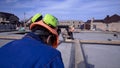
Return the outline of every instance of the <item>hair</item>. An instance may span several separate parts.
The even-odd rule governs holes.
[[[36,32],[34,31],[39,30],[50,33],[50,31],[44,27],[39,25],[34,26],[31,30],[32,32]]]
[[[49,35],[50,37],[49,43],[51,46],[54,42],[55,39],[56,41],[55,35],[54,35],[47,29],[42,26],[37,25],[35,26],[30,30],[35,34],[38,35],[41,40],[46,43],[48,43],[46,41],[48,37]]]

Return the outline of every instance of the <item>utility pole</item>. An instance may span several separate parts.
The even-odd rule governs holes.
[[[86,28],[86,23],[84,21],[84,31]]]
[[[91,23],[90,26],[92,27],[90,27],[92,31],[93,29],[93,24],[94,18],[91,19]]]
[[[25,24],[26,18],[26,13],[24,11],[24,27],[26,31],[26,22]]]

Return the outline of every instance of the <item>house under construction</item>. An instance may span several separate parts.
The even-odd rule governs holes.
[[[10,13],[2,12],[0,12],[0,32],[3,31],[7,31],[16,30],[16,27],[19,22],[19,18],[15,15]]]

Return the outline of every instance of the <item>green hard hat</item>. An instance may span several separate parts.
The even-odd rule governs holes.
[[[53,27],[57,27],[58,22],[57,18],[50,14],[46,14],[43,19],[44,22],[48,25],[52,26]]]
[[[42,14],[38,13],[34,15],[31,20],[32,23],[38,21],[38,20],[42,20]]]

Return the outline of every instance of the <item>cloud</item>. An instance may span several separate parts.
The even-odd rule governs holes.
[[[53,1],[47,0],[43,1],[45,0],[28,0],[30,1],[27,0],[26,1],[22,1],[15,3],[13,7],[16,8],[38,8],[49,7],[53,5],[56,5],[54,4],[58,2],[57,1]]]
[[[120,4],[119,2],[115,1],[103,1],[105,0],[101,1],[103,0],[99,1],[92,1],[92,0],[89,2],[83,3],[83,1],[77,0],[64,0],[66,1],[58,2],[48,2],[50,1],[46,2],[42,2],[47,6],[43,7],[37,7],[37,9],[33,10],[32,9],[29,13],[28,11],[28,15],[32,15],[31,16],[35,14],[36,13],[40,13],[44,14],[49,13],[54,15],[61,19],[80,19],[87,18],[87,19],[91,17],[96,17],[94,16],[99,17],[100,17],[104,15],[105,17],[105,14],[110,13],[108,14],[113,13],[115,13],[117,11],[117,12],[119,11],[114,8],[118,7],[117,8],[119,8],[118,5],[119,4]],[[51,3],[53,4],[49,6],[50,3]],[[115,6],[116,4],[116,7]],[[112,10],[113,9],[115,10]]]
[[[15,2],[12,6],[11,4],[11,8],[16,9],[16,11],[19,9],[21,9],[20,11],[22,12],[20,13],[26,12],[26,14],[28,18],[33,15],[37,13],[42,13],[43,15],[47,13],[53,14],[53,15],[57,16],[57,17],[62,19],[63,18],[65,19],[77,17],[76,18],[82,17],[81,18],[85,17],[86,18],[92,16],[100,16],[106,13],[106,14],[109,13],[109,14],[112,13],[120,13],[119,10],[120,12],[120,2],[117,0],[95,0],[97,1],[93,0],[24,0],[26,1],[20,0],[21,1],[17,0],[6,0],[6,2],[13,3],[11,2]],[[28,10],[23,10],[25,9],[30,9]],[[18,15],[22,17],[19,13]]]
[[[36,12],[40,11],[39,12],[41,11],[46,12],[57,13],[61,13],[61,14],[65,13],[63,14],[68,13],[73,9],[74,9],[76,5],[75,4],[75,3],[79,3],[79,0],[64,0],[66,1],[59,2],[55,2],[49,1],[40,3],[40,4],[44,4],[46,6],[44,7],[35,7],[37,8],[36,11]],[[33,12],[32,10],[31,12]]]
[[[19,0],[5,0],[6,4],[7,3],[17,2]]]
[[[49,8],[52,9],[67,9],[70,8],[68,9],[75,7],[77,7],[75,6],[79,3],[80,5],[80,0],[66,0],[62,2],[55,5]]]

